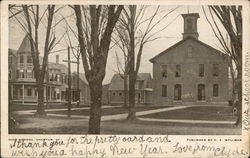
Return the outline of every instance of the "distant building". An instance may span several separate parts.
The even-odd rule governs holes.
[[[150,60],[153,64],[153,103],[157,105],[186,104],[193,103],[197,104],[226,102],[229,98],[228,91],[228,76],[229,60],[228,56],[212,47],[198,40],[197,24],[197,20],[200,14],[194,13],[190,14],[183,14],[182,16],[184,20],[184,28],[183,39],[169,48],[154,57]]]
[[[11,49],[7,50],[9,51],[8,54],[8,74],[9,86],[8,90],[9,88],[9,100],[13,100],[14,96],[14,90],[13,83],[16,81],[17,77],[17,55],[16,50]]]
[[[14,103],[28,104],[37,102],[37,93],[34,75],[33,64],[30,48],[30,43],[27,35],[26,35],[17,51],[9,49],[9,99]],[[67,68],[64,64],[58,64],[59,58],[58,56],[56,63],[49,62],[48,67],[48,75],[45,79],[44,83],[45,83],[44,89],[45,101],[47,96],[49,102],[60,102],[65,101],[66,97],[67,79]],[[46,82],[46,78],[48,79],[48,83]]]
[[[87,80],[86,79],[85,74],[81,73],[79,75],[79,80],[80,96],[80,103],[83,104],[90,104],[90,91]],[[79,97],[78,96],[77,90],[78,92],[77,85],[77,73],[73,72],[75,73],[72,73],[72,87],[71,85],[72,93],[72,100],[73,102],[77,102]]]
[[[16,104],[35,105],[38,97],[35,78],[34,79],[33,63],[31,53],[30,42],[26,34],[18,50],[9,49],[8,56],[8,63],[9,72],[8,76],[9,84],[9,99],[12,103]],[[56,61],[54,62],[49,61],[48,66],[48,70],[44,80],[44,102],[48,101],[48,103],[66,103],[68,100],[68,66],[59,63],[59,55],[56,56]],[[80,93],[78,92],[77,83],[77,75],[74,71],[71,75],[71,93],[72,103],[76,103],[79,99],[79,93],[80,95],[80,104],[90,104],[90,92],[88,84],[84,74],[80,73],[79,76],[79,85]],[[108,85],[103,85],[103,96],[102,98],[103,104],[108,104]],[[40,66],[43,60],[40,56]]]
[[[139,73],[137,77],[135,87],[136,91],[135,98],[135,102],[139,104],[148,104],[152,103],[152,78],[150,74],[151,73]],[[109,88],[109,100],[110,104],[124,103],[124,81],[119,74],[115,74],[112,79]]]
[[[84,73],[79,73],[79,79],[80,97],[80,104],[90,104],[91,101],[90,92],[89,86],[86,78]],[[72,84],[71,88],[72,94],[72,100],[73,102],[77,102],[79,97],[78,97],[79,95],[77,85],[77,73],[75,72],[71,74],[72,78]],[[109,103],[108,98],[108,88],[109,84],[105,84],[107,85],[103,85],[102,99],[102,103],[104,104],[108,104]]]

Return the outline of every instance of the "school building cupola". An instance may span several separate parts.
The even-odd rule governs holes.
[[[199,18],[199,14],[197,13],[192,13],[188,14],[182,14],[182,15],[184,22],[184,28],[183,39],[184,39],[190,36],[195,38],[198,39],[199,35],[197,31],[197,19]]]

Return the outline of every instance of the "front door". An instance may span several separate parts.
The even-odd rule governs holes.
[[[174,88],[174,100],[181,100],[182,90],[181,89],[181,85],[180,84],[176,84]]]
[[[198,96],[197,96],[199,101],[201,101],[205,100],[205,85],[203,84],[199,84],[198,87]]]

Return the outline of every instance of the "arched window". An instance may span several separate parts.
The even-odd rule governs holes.
[[[193,47],[192,46],[188,46],[187,49],[188,58],[189,57],[193,57],[193,53],[192,55],[193,51]]]

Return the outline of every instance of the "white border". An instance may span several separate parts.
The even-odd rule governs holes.
[[[249,22],[250,17],[249,15],[250,11],[249,2],[241,0],[234,1],[226,0],[222,1],[214,0],[179,0],[178,2],[175,0],[154,0],[156,1],[148,0],[127,1],[123,0],[111,0],[107,1],[103,0],[99,0],[91,1],[92,0],[81,1],[71,0],[70,2],[66,1],[3,1],[1,4],[1,67],[1,146],[2,158],[9,154],[9,146],[8,139],[13,138],[50,138],[63,138],[71,136],[69,135],[9,135],[8,132],[8,83],[8,70],[8,52],[8,7],[7,9],[8,4],[49,4],[97,4],[95,3],[102,4],[130,4],[159,5],[157,4],[166,5],[206,5],[219,4],[230,5],[228,4],[237,5],[235,4],[243,5],[243,66],[242,70],[243,72],[243,76],[246,76],[244,69],[245,57],[247,51],[250,55],[249,46],[250,42],[249,31]],[[188,138],[227,138],[238,139],[240,138],[244,141],[224,144],[217,144],[226,146],[232,149],[236,145],[240,147],[244,148],[249,151],[249,131],[242,131],[242,135],[223,135],[219,136],[211,135],[212,136],[204,135],[171,135],[170,137],[174,140],[184,140]],[[243,77],[243,93],[245,93],[245,85],[244,83],[246,80],[250,80],[250,78]],[[247,109],[246,105],[243,105],[243,111]],[[180,156],[188,156],[184,154],[185,155],[177,155]],[[201,156],[200,154],[195,156]]]

